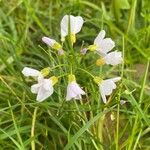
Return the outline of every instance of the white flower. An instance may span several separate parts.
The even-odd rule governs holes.
[[[64,39],[69,33],[68,34],[69,25],[68,27],[69,23],[69,16],[70,18],[70,30],[72,36],[73,34],[73,44],[75,41],[75,34],[79,32],[80,32],[81,29],[83,25],[83,21],[84,22],[82,17],[80,16],[75,16],[77,17],[70,15],[66,15],[62,18],[61,22],[60,27],[61,25],[61,37],[63,42],[64,40]]]
[[[102,97],[103,102],[106,103],[107,101],[106,96],[111,95],[111,94],[114,88],[115,90],[116,88],[116,84],[114,83],[118,81],[122,78],[119,77],[114,78],[105,80],[103,80],[100,82],[99,83],[99,90]]]
[[[63,55],[64,53],[64,52],[61,45],[53,39],[46,37],[42,37],[42,41],[52,48],[56,50],[57,50],[59,55]]]
[[[111,38],[104,38],[105,36],[105,32],[106,31],[102,30],[95,39],[94,41],[94,45],[96,45],[96,50],[97,50],[99,54],[103,55],[107,54],[107,52],[111,51],[115,46],[114,40],[113,42]]]
[[[48,75],[50,71],[50,68],[49,67],[45,68],[40,71],[38,71],[38,70],[27,67],[24,67],[24,69],[22,71],[23,74],[28,77],[30,76],[32,77],[36,77],[38,79],[38,83],[31,86],[31,92],[37,94],[37,96],[36,100],[39,102],[41,102],[50,96],[51,96],[54,90],[53,87],[54,84],[58,82],[58,78],[54,76],[53,76],[49,79],[44,79],[44,77]]]
[[[38,78],[43,76],[41,72],[35,69],[30,68],[28,67],[24,67],[22,71],[23,75],[27,77],[29,77],[29,76]]]
[[[36,100],[39,102],[41,102],[53,94],[54,91],[52,81],[51,79],[46,79],[42,78],[38,80],[38,84],[35,84],[31,86],[31,92],[35,94],[37,94],[37,96]]]
[[[68,101],[72,99],[72,98],[80,100],[82,98],[81,95],[85,95],[85,93],[76,82],[75,80],[75,76],[73,75],[69,75],[69,83],[67,87],[67,91],[66,100]]]
[[[118,65],[118,64],[122,63],[123,59],[122,58],[122,53],[121,52],[113,51],[115,52],[111,52],[106,55],[103,59],[105,60],[106,64],[110,64],[114,66],[114,65]]]
[[[85,93],[75,81],[72,81],[72,82],[68,84],[67,89],[67,93],[66,100],[68,101],[72,99],[72,98],[77,99],[81,100],[80,99],[82,98],[81,95],[85,95]]]
[[[121,52],[113,51],[115,52],[111,52],[107,54],[103,57],[99,59],[96,61],[96,65],[100,66],[104,64],[109,64],[114,66],[119,64],[122,63],[123,59],[122,57],[122,53]]]
[[[58,78],[54,76],[48,79],[40,78],[38,79],[38,83],[31,86],[31,92],[35,94],[37,94],[36,100],[39,102],[42,102],[43,101],[53,94],[54,90],[53,85],[54,87],[54,84],[58,82]]]

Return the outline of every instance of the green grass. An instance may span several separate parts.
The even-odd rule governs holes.
[[[14,150],[12,149],[26,150],[30,149],[35,150],[57,150],[61,149],[82,150],[96,150],[94,149],[111,150],[150,150],[150,73],[149,69],[150,53],[150,9],[149,0],[85,0],[32,0],[10,0],[12,1],[1,0],[0,3],[0,150]],[[112,38],[116,43],[116,49],[122,51],[124,56],[124,63],[116,67],[109,67],[105,66],[100,68],[95,65],[95,57],[97,56],[90,53],[84,58],[78,59],[74,63],[74,57],[70,57],[68,62],[62,57],[57,56],[55,52],[42,43],[41,38],[44,36],[49,36],[59,41],[60,37],[60,21],[65,14],[81,15],[85,21],[84,26],[81,32],[77,34],[77,41],[75,45],[76,57],[84,40],[85,45],[92,44],[93,40],[101,29],[105,29],[108,36]],[[45,101],[41,103],[36,103],[36,96],[30,92],[30,86],[35,82],[30,78],[25,78],[21,72],[24,66],[32,67],[36,69],[40,70],[46,67],[56,68],[51,73],[51,75],[62,76],[62,80],[56,84],[54,94]],[[107,78],[118,75],[122,76],[122,80],[118,83],[118,87],[109,98],[109,102],[106,106],[100,99],[98,89],[91,77],[82,70],[83,69],[90,72],[94,75],[99,75]],[[82,101],[74,101],[66,102],[65,100],[67,81],[66,75],[70,68],[64,65],[61,66],[62,63],[72,63],[73,67],[73,71],[76,72],[77,80],[84,88],[88,95],[84,97]],[[120,105],[119,101],[123,99],[128,102],[124,105]],[[66,44],[66,52],[70,50],[69,45]],[[115,118],[113,121],[109,118],[113,114]],[[83,62],[80,66],[81,60]]]

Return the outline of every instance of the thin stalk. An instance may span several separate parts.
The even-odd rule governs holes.
[[[31,142],[31,150],[36,150],[35,147],[35,142],[34,138],[35,134],[34,136],[35,126],[35,124],[37,112],[38,107],[35,107],[34,112],[32,119],[32,124],[31,133],[31,137],[32,141]]]

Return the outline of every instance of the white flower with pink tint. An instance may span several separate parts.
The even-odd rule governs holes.
[[[99,54],[103,56],[107,54],[107,52],[111,51],[115,46],[114,40],[113,42],[111,38],[105,38],[105,34],[106,34],[104,30],[103,30],[101,31],[100,31],[96,38],[95,37],[94,44],[89,46],[88,45],[88,49],[92,51],[97,51],[98,53]]]
[[[69,75],[68,79],[69,77],[69,83],[67,87],[67,91],[66,100],[68,101],[72,99],[78,99],[79,100],[83,97],[81,96],[86,94],[85,93],[76,82],[75,77],[74,75]]]
[[[57,50],[59,55],[63,55],[64,54],[64,50],[63,50],[61,45],[53,39],[47,37],[43,37],[42,40],[42,41],[52,48],[56,50]]]
[[[107,101],[106,96],[107,96],[111,95],[114,89],[116,89],[116,84],[115,83],[119,81],[120,79],[121,81],[121,77],[116,77],[111,79],[103,80],[101,78],[97,77],[95,77],[94,80],[98,85],[99,87],[99,91],[101,95],[103,102],[106,103]]]
[[[53,94],[54,90],[53,85],[54,87],[54,84],[58,81],[57,77],[54,76],[48,79],[46,79],[42,78],[38,79],[38,83],[31,86],[31,92],[35,94],[37,94],[36,100],[39,102],[42,102],[43,101]]]

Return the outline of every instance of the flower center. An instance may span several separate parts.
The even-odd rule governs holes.
[[[76,37],[74,33],[71,33],[70,37],[71,41],[71,43],[75,43],[76,41]]]
[[[104,58],[101,58],[97,60],[96,63],[97,66],[101,66],[105,64],[105,62]]]

